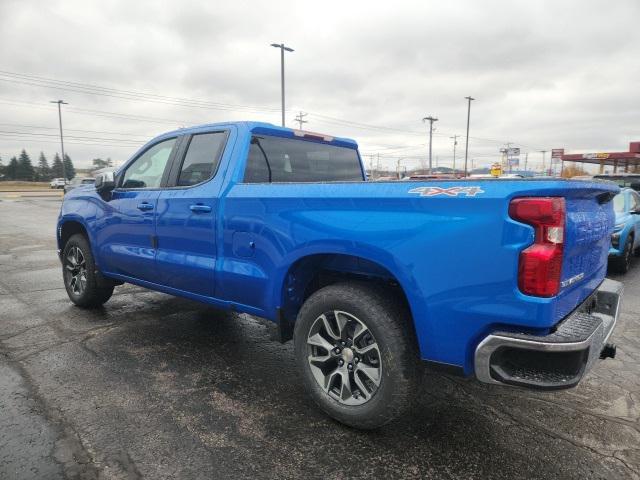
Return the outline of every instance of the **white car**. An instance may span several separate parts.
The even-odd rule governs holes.
[[[50,183],[50,188],[55,189],[63,189],[67,183],[64,178],[54,178]]]

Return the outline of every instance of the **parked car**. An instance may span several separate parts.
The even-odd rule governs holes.
[[[460,178],[460,176],[452,174],[442,173],[435,173],[431,174],[414,174],[403,178],[402,181],[411,181],[432,180],[440,180],[453,179]]]
[[[441,179],[400,182],[369,182],[354,140],[251,122],[231,122],[171,131],[152,140],[116,171],[98,175],[94,188],[74,188],[63,200],[57,226],[57,239],[65,288],[72,302],[83,308],[99,307],[111,297],[115,286],[125,282],[275,321],[282,341],[293,339],[301,381],[320,408],[343,423],[360,428],[377,428],[407,411],[418,391],[423,362],[491,384],[551,390],[574,387],[598,359],[615,355],[615,347],[607,343],[618,317],[622,283],[604,279],[614,219],[612,199],[620,189],[610,182],[577,182],[559,179],[497,181],[477,179]]]
[[[640,173],[616,173],[614,174],[596,174],[593,178],[612,181],[622,188],[630,188],[636,191],[640,191]]]
[[[640,255],[640,194],[630,188],[625,188],[614,197],[615,224],[613,233],[611,239],[611,247],[609,251],[609,261],[614,270],[620,273],[626,273],[630,267],[632,254]]]
[[[64,189],[64,188],[67,183],[64,178],[55,178],[51,180],[50,184],[50,188],[53,189]]]
[[[64,186],[64,190],[65,194],[74,189],[81,186],[88,185],[94,185],[95,181],[95,178],[90,178],[86,177],[82,178],[76,176],[72,181],[68,183]]]

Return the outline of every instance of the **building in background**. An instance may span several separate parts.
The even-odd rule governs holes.
[[[563,170],[567,162],[572,162],[580,164],[594,164],[599,165],[599,173],[605,173],[605,166],[613,167],[612,173],[618,173],[618,171],[629,172],[640,170],[640,141],[630,142],[629,152],[603,152],[576,154],[565,154],[563,149],[553,149],[558,151],[562,164]]]

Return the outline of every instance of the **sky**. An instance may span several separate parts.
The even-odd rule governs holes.
[[[528,168],[541,169],[542,151],[565,147],[567,152],[626,151],[630,141],[640,140],[640,27],[640,3],[636,0],[473,1],[313,2],[300,0],[260,2],[73,0],[66,1],[0,0],[0,157],[5,164],[24,147],[36,159],[41,150],[50,158],[59,150],[57,106],[48,101],[62,99],[65,148],[77,167],[88,167],[95,157],[124,161],[153,136],[179,127],[229,120],[259,120],[280,124],[280,52],[269,44],[283,42],[296,51],[286,54],[286,124],[293,128],[298,111],[306,112],[304,129],[357,139],[367,167],[379,161],[382,168],[417,167],[427,161],[429,125],[421,120],[428,116],[437,117],[433,139],[433,165],[453,166],[453,135],[459,135],[456,154],[457,168],[463,161],[467,114],[466,95],[472,97],[468,156],[476,167],[490,165],[508,143],[521,148],[521,166],[527,152]]]

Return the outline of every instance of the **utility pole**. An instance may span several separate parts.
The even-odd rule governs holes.
[[[302,119],[309,114],[300,111],[298,115],[295,117],[295,121],[299,123],[299,129],[302,130],[302,126],[304,123],[308,123],[308,121]]]
[[[58,105],[59,121],[60,140],[61,144],[62,161],[63,175],[65,182],[67,181],[66,171],[65,164],[65,154],[64,149],[63,134],[61,114],[61,104],[69,104],[61,100],[57,100],[55,101],[50,101],[50,103],[55,103]]]
[[[437,119],[439,118],[434,118],[433,116],[429,116],[422,119],[424,121],[422,122],[429,121],[429,174],[433,173],[432,172],[432,145],[433,123],[439,120]]]
[[[470,109],[471,101],[475,99],[470,96],[468,96],[464,98],[468,100],[468,105],[467,124],[466,133],[465,156],[465,178],[467,175],[468,170],[467,167],[468,151],[469,137],[470,115]]]
[[[501,165],[502,169],[503,172],[508,170],[510,173],[511,171],[509,155],[509,151],[511,148],[512,143],[506,143],[504,148],[500,150],[502,153]]]
[[[526,172],[527,171],[528,151],[525,155],[524,171]]]
[[[454,140],[453,147],[453,163],[454,177],[456,173],[456,153],[457,139],[459,136],[460,135],[455,135],[451,137],[450,138]]]
[[[546,150],[541,150],[540,153],[542,153],[542,169],[543,175],[545,172],[545,162]]]
[[[284,43],[278,44],[274,43],[270,46],[281,49],[281,94],[282,116],[282,126],[285,127],[285,80],[284,57],[284,53],[285,51],[289,52],[293,52],[293,49],[285,46]]]

